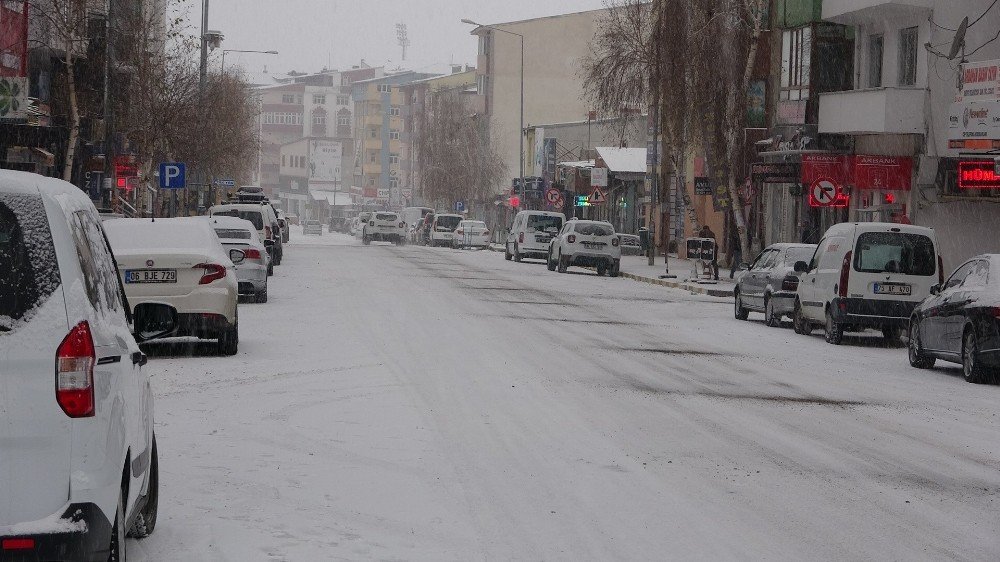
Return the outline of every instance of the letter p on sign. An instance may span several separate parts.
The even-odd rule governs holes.
[[[180,189],[185,187],[185,179],[186,171],[184,163],[161,163],[159,166],[159,187],[162,189]]]

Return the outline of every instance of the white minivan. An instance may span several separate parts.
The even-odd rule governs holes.
[[[929,295],[932,287],[942,281],[943,265],[938,250],[934,231],[930,228],[892,223],[844,223],[832,226],[823,236],[810,262],[800,261],[795,264],[795,271],[802,273],[797,290],[794,313],[796,333],[809,334],[815,324],[824,326],[827,342],[840,345],[844,331],[858,331],[870,328],[881,330],[886,340],[895,341],[906,326],[916,305]]]
[[[133,318],[98,212],[82,190],[61,180],[24,172],[0,170],[0,465],[0,560],[125,560],[125,532],[138,539],[151,534],[156,523],[158,499],[158,462],[153,420],[153,396],[136,335],[154,337],[171,330],[174,319],[170,308],[154,304],[139,308]]]
[[[560,232],[566,220],[564,214],[556,212],[525,210],[517,213],[509,231],[505,246],[505,259],[520,262],[523,257],[542,259],[547,259],[551,240]]]

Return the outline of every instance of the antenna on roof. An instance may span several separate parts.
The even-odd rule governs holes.
[[[396,23],[396,29],[398,45],[402,47],[402,60],[406,61],[406,52],[407,48],[411,43],[408,37],[407,23]]]
[[[956,32],[948,57],[948,60],[954,60],[961,51],[962,55],[962,60],[959,62],[964,62],[965,55],[964,53],[966,33],[969,25],[969,18],[966,16],[962,21]]]

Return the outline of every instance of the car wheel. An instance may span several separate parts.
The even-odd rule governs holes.
[[[561,250],[558,257],[557,266],[557,271],[560,273],[566,273],[568,269],[569,265],[569,261],[567,257],[561,254]]]
[[[834,319],[829,307],[826,312],[825,337],[827,342],[834,345],[840,345],[842,342],[844,329],[843,325],[838,323]]]
[[[620,273],[620,260],[614,260],[613,264],[609,272],[610,276],[614,278],[619,277]]]
[[[510,261],[513,259],[513,255],[511,253],[509,249],[509,244],[505,244],[505,260]]]
[[[517,245],[515,245],[514,250],[514,261],[519,263],[522,261],[522,257],[519,251],[519,249]]]
[[[801,308],[801,304],[796,299],[793,316],[793,321],[794,331],[798,334],[805,335],[809,335],[812,333],[813,327],[812,323],[807,320],[804,316]]]
[[[239,330],[238,329],[238,315],[232,326],[224,329],[218,340],[218,354],[224,356],[232,356],[238,353]]]
[[[607,272],[607,266],[604,264],[599,264],[596,269],[597,271],[597,275],[600,276],[605,276]]]
[[[127,494],[127,490],[123,484],[120,491],[116,509],[115,519],[113,524],[108,562],[123,562],[127,560],[126,547],[126,535],[124,527],[125,521],[125,503]]]
[[[556,266],[557,266],[556,262],[552,259],[552,251],[550,247],[550,249],[547,258],[547,267],[549,271],[556,271]]]
[[[263,304],[268,302],[268,292],[266,286],[263,290],[255,294],[255,302]]]
[[[883,335],[884,341],[888,344],[896,344],[900,342],[901,332],[900,328],[896,326],[884,326],[881,331]]]
[[[370,245],[371,241],[371,238],[363,233],[362,237],[362,241],[363,245]]]
[[[267,274],[269,276],[273,276],[274,272],[274,267],[273,263],[268,265]]]
[[[765,298],[765,324],[769,327],[780,327],[781,318],[775,314],[773,300],[770,296]]]
[[[146,502],[143,508],[137,515],[128,536],[139,539],[147,537],[154,531],[157,519],[158,503],[158,458],[155,435],[154,435],[151,447],[151,456],[149,470],[149,479],[146,496]]]
[[[749,311],[743,304],[742,298],[740,292],[736,291],[734,295],[734,308],[735,318],[738,320],[747,320],[749,315]]]
[[[915,317],[910,324],[908,348],[908,355],[909,361],[912,367],[920,369],[928,369],[934,366],[936,359],[932,357],[928,357],[922,353],[922,349],[919,334],[919,322]]]
[[[964,377],[967,382],[977,384],[988,382],[988,374],[985,368],[980,364],[978,355],[979,351],[977,338],[974,329],[970,327],[965,330],[963,338],[962,364]]]

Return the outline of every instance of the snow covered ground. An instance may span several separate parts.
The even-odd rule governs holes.
[[[849,337],[841,348],[763,324],[733,320],[732,302],[575,270],[566,276],[548,272],[541,262],[507,263],[498,252],[364,245],[340,234],[304,237],[295,231],[264,305],[240,305],[241,352],[233,358],[214,358],[210,346],[157,348],[148,366],[154,376],[161,477],[160,516],[155,535],[128,545],[137,560],[378,560],[985,559],[1000,559],[1000,387],[967,385],[956,366],[921,372],[908,367],[905,349],[884,349],[875,337]]]

